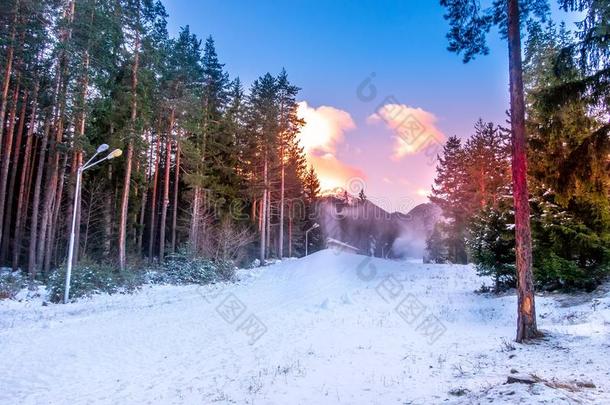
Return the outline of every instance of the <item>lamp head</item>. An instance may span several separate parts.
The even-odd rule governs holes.
[[[105,152],[105,151],[109,149],[109,145],[107,144],[102,144],[97,148],[96,152],[99,153]]]
[[[114,158],[119,157],[122,155],[122,150],[120,149],[115,149],[107,155],[106,159],[109,160]]]

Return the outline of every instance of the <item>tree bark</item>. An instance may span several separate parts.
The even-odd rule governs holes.
[[[150,226],[149,239],[148,254],[149,262],[152,262],[154,250],[155,235],[156,227],[157,194],[158,181],[158,177],[160,154],[160,145],[161,141],[160,136],[160,131],[159,131],[156,142],[155,150],[154,167],[154,171],[152,185],[151,205],[150,220]]]
[[[19,116],[19,123],[14,144],[14,150],[12,154],[13,157],[11,167],[11,171],[9,183],[7,191],[5,220],[3,225],[4,233],[2,237],[2,247],[0,255],[3,263],[6,260],[8,251],[10,247],[10,232],[13,219],[13,212],[14,192],[18,167],[21,153],[20,152],[25,124],[28,97],[29,93],[27,89],[23,93],[21,110]],[[25,167],[25,165],[22,165],[22,172]]]
[[[119,266],[122,271],[126,266],[126,244],[128,205],[130,189],[132,164],[134,149],[134,145],[135,127],[137,115],[137,94],[140,42],[140,31],[137,27],[134,48],[134,61],[131,74],[131,98],[130,137],[127,147],[127,152],[125,160],[125,170],[121,200],[121,206],[119,224],[119,233],[118,237],[119,253]],[[138,26],[139,24],[139,4],[138,6]]]
[[[53,124],[54,134],[53,141],[50,146],[46,165],[47,173],[46,190],[42,207],[42,212],[41,223],[36,244],[37,250],[35,264],[38,266],[43,263],[47,235],[50,235],[49,229],[53,214],[53,204],[56,198],[55,194],[57,190],[59,158],[60,156],[57,145],[61,143],[63,139],[67,86],[67,80],[68,58],[65,48],[72,36],[72,27],[74,12],[75,2],[72,0],[66,6],[63,17],[66,19],[67,27],[63,29],[60,35],[60,41],[64,46],[59,57],[55,87],[54,100]],[[35,269],[32,278],[38,269]],[[43,160],[39,164],[44,165]]]
[[[150,152],[148,157],[146,177],[146,183],[144,187],[143,187],[138,225],[137,242],[136,242],[138,254],[142,255],[143,239],[145,220],[146,209],[148,194],[148,190],[150,186],[151,173],[152,167],[152,148],[150,145],[149,148]]]
[[[177,225],[178,205],[179,178],[180,174],[180,143],[177,138],[176,143],[176,160],[174,178],[174,184],[173,207],[172,206],[173,214],[172,223],[171,246],[171,250],[174,254],[176,250],[176,229]]]
[[[108,259],[110,257],[113,233],[113,201],[116,194],[110,193],[110,191],[106,193],[104,204],[104,235],[103,252],[103,256]],[[107,166],[108,173],[107,175],[108,185],[112,185],[112,164]],[[111,133],[114,131],[111,129]]]
[[[12,155],[11,155],[14,136],[15,124],[17,109],[18,99],[20,88],[20,79],[21,75],[18,72],[17,76],[18,76],[13,94],[11,110],[9,114],[9,117],[5,142],[2,146],[3,152],[0,173],[0,239],[2,239],[4,235],[4,229],[3,231],[6,204],[7,205],[11,204],[11,201],[7,200],[7,189],[9,165],[11,161]],[[2,240],[0,245],[2,245],[6,242]]]
[[[0,146],[3,145],[4,125],[10,83],[14,53],[19,5],[20,1],[16,0],[13,10],[12,28],[7,52],[5,72],[3,82],[2,93],[0,103]]]
[[[83,162],[83,153],[81,143],[85,133],[86,111],[86,103],[89,78],[88,72],[90,61],[89,49],[85,49],[83,68],[83,73],[80,85],[81,89],[80,100],[76,103],[80,104],[80,111],[77,119],[75,135],[73,142],[73,157],[71,167],[69,187],[68,191],[67,210],[66,218],[67,222],[66,227],[70,230],[72,219],[72,210],[76,209],[77,216],[76,221],[73,260],[73,265],[78,262],[80,242],[81,208],[81,199],[79,198],[75,201],[75,189],[77,172]],[[93,11],[91,14],[91,25],[93,22]]]
[[[518,290],[518,320],[516,341],[520,342],[537,337],[539,333],[537,329],[532,268],[532,244],[531,240],[529,199],[527,183],[527,166],[525,120],[525,107],[522,71],[519,0],[508,0],[508,37],[512,139],[512,166],[515,221],[516,251],[516,259]]]
[[[194,189],[194,194],[192,206],[192,210],[190,227],[189,236],[189,242],[191,246],[193,253],[197,252],[199,248],[199,238],[200,216],[200,208],[201,204],[200,199],[201,189],[197,185]]]
[[[292,231],[293,225],[293,221],[292,217],[293,211],[292,203],[289,208],[288,221],[288,258],[292,257],[292,239],[293,229]]]
[[[263,191],[263,195],[260,207],[261,212],[260,215],[261,226],[260,227],[261,230],[260,235],[260,257],[261,265],[264,265],[266,257],[266,230],[267,202],[267,176],[268,168],[267,157],[266,153],[264,159],[263,182],[264,186]]]
[[[163,195],[161,217],[159,233],[160,234],[159,241],[159,261],[163,263],[165,252],[165,237],[167,213],[169,202],[170,175],[171,155],[172,141],[171,143],[175,116],[175,110],[173,107],[171,110],[166,143],[164,177]]]
[[[279,259],[283,258],[284,246],[284,206],[285,184],[285,169],[284,152],[284,148],[282,147],[280,159],[281,159],[281,178],[280,201],[279,236]]]
[[[51,121],[51,117],[47,115],[40,147],[40,154],[37,168],[32,201],[32,207],[29,244],[28,261],[28,273],[31,279],[35,277],[38,266],[37,258],[38,234],[38,224],[42,181],[44,169],[44,163],[46,159],[47,146],[50,134]]]
[[[36,118],[39,84],[38,79],[35,84],[34,93],[32,99],[32,108],[30,114],[30,119],[26,136],[26,143],[23,158],[23,166],[21,171],[18,195],[15,223],[15,233],[13,247],[12,268],[15,272],[19,267],[22,248],[22,238],[25,219],[27,216],[27,202],[29,194],[29,185],[28,176],[30,176],[31,170],[33,163],[32,151],[34,126]]]
[[[60,244],[60,240],[56,238],[57,231],[60,224],[59,223],[60,214],[64,187],[68,156],[64,154],[64,161],[61,167],[58,179],[57,190],[55,194],[55,200],[53,204],[53,209],[51,219],[49,223],[48,235],[46,243],[44,263],[43,271],[47,274],[50,269],[53,256],[53,247],[55,243],[56,251],[55,257],[57,257],[57,249]],[[77,221],[77,225],[81,224]],[[79,193],[79,199],[81,194]]]

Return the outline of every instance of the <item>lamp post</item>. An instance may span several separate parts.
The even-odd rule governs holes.
[[[319,227],[320,226],[318,223],[314,223],[305,233],[305,256],[309,255],[308,254],[308,236],[309,232]]]
[[[66,275],[64,297],[64,304],[69,301],[70,282],[73,260],[75,238],[75,234],[78,202],[80,201],[82,174],[84,171],[106,160],[109,160],[121,156],[123,150],[116,149],[111,152],[105,157],[95,162],[91,163],[97,155],[108,150],[109,146],[106,144],[102,144],[97,149],[95,153],[85,164],[80,166],[77,170],[76,185],[74,200],[73,212],[69,245],[68,254]]]

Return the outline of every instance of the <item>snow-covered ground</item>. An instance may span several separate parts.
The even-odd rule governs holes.
[[[473,293],[483,282],[469,266],[415,264],[323,251],[303,259],[286,261],[253,271],[240,271],[240,283],[200,287],[150,286],[133,295],[100,296],[66,305],[42,305],[42,299],[0,302],[0,404],[162,403],[231,404],[374,404],[494,403],[610,403],[610,293],[575,296],[556,295],[537,298],[540,327],[546,332],[546,338],[532,345],[514,344],[516,297],[497,297]],[[528,376],[539,382],[532,384],[505,384],[508,376]]]

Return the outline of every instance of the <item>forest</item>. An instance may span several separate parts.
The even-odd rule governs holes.
[[[0,141],[2,145],[0,183],[0,264],[27,271],[31,279],[46,279],[55,268],[64,264],[73,216],[76,220],[74,262],[106,263],[122,271],[142,265],[163,263],[170,255],[182,254],[238,263],[245,259],[300,255],[304,249],[303,230],[310,225],[307,214],[319,188],[316,173],[306,165],[304,154],[296,138],[303,121],[296,116],[298,88],[290,82],[286,71],[279,65],[276,73],[264,73],[246,91],[238,78],[226,72],[211,37],[202,40],[184,26],[174,39],[168,35],[166,10],[159,0],[4,0],[0,8],[2,85]],[[75,196],[75,184],[79,168],[93,156],[100,144],[110,148],[96,157],[101,159],[111,150],[120,149],[123,156],[102,162],[83,173],[82,194]]]
[[[610,82],[610,0],[265,1],[113,0],[0,0],[0,404],[182,403],[189,404],[610,404]],[[383,203],[399,199],[398,211]]]
[[[608,23],[600,5],[598,9],[591,7],[581,32],[569,32],[563,24],[533,20],[528,23],[528,36],[525,42],[523,71],[527,113],[529,201],[533,243],[533,262],[535,285],[542,290],[593,290],[606,279],[610,271],[610,148],[608,133],[608,78],[606,37],[604,33]],[[438,224],[428,241],[431,256],[440,262],[447,260],[456,263],[475,262],[482,275],[492,276],[495,280],[495,290],[500,291],[516,286],[515,257],[515,226],[511,170],[511,134],[509,123],[488,123],[481,120],[475,124],[474,133],[465,141],[452,136],[445,145],[437,167],[437,174],[430,199],[440,206],[447,221]]]

